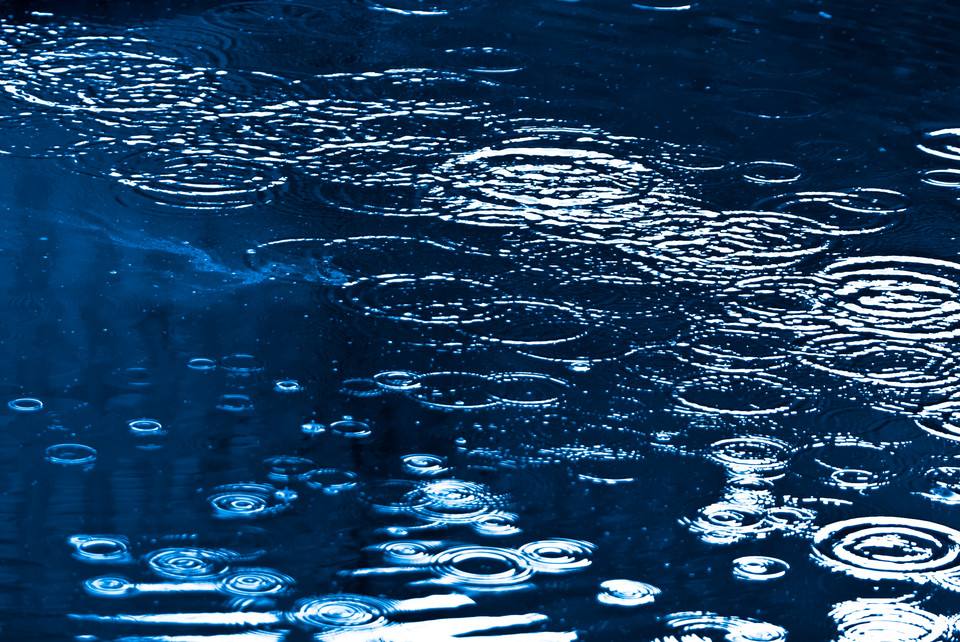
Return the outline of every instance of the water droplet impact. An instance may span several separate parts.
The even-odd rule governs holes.
[[[188,368],[198,371],[211,371],[217,369],[217,364],[215,360],[202,357],[197,357],[189,360],[188,364]]]
[[[70,443],[52,445],[45,450],[45,457],[47,461],[55,464],[73,466],[85,466],[92,465],[96,460],[97,456],[97,452],[94,448],[82,444]]]
[[[127,597],[134,595],[138,592],[136,585],[126,578],[115,576],[102,576],[88,579],[84,581],[83,586],[86,592],[96,597],[117,598]]]
[[[456,586],[466,590],[495,591],[514,589],[524,584],[534,576],[534,569],[528,558],[511,549],[475,546],[463,546],[449,549],[435,556],[431,564],[431,568],[441,583]]]
[[[913,605],[877,599],[858,599],[837,604],[830,612],[830,616],[837,623],[838,642],[858,642],[868,640],[895,640],[899,642],[935,642],[948,639],[950,624],[948,618],[922,610]]]
[[[303,388],[296,380],[279,380],[274,383],[274,390],[279,393],[290,394],[301,392]]]
[[[370,437],[373,433],[372,429],[368,423],[348,417],[344,419],[331,423],[329,427],[330,431],[335,434],[346,438],[359,439]]]
[[[600,585],[600,591],[597,596],[598,602],[605,605],[612,606],[630,607],[648,605],[654,603],[661,594],[661,590],[653,585],[632,580],[622,579],[605,580]]]
[[[918,149],[930,155],[952,161],[960,161],[960,128],[946,128],[933,131],[924,135],[924,142],[917,145]]]
[[[273,487],[266,484],[240,483],[220,486],[214,489],[214,494],[208,497],[208,501],[213,509],[214,516],[223,519],[248,519],[269,516],[280,512],[289,508],[292,499],[285,495],[281,494]]]
[[[455,479],[446,479],[422,483],[403,498],[410,513],[427,521],[437,521],[451,523],[470,523],[499,507],[503,501],[481,484]]]
[[[730,544],[747,539],[763,538],[774,528],[767,519],[764,511],[753,506],[725,503],[716,503],[701,509],[694,518],[681,520],[695,534],[706,542],[716,544]]]
[[[268,568],[246,568],[233,571],[223,577],[218,586],[221,591],[234,595],[247,596],[271,596],[284,594],[292,590],[295,581],[290,577]]]
[[[68,544],[72,546],[74,558],[85,562],[118,564],[130,561],[129,544],[125,538],[105,535],[73,535],[68,540]]]
[[[680,634],[706,632],[715,632],[721,635],[726,642],[784,642],[787,638],[787,631],[781,627],[769,623],[747,618],[723,616],[713,613],[699,611],[674,613],[666,616],[665,621],[671,628],[679,630]]]
[[[894,580],[924,583],[938,576],[950,576],[960,573],[960,531],[932,522],[913,519],[890,517],[863,517],[833,523],[817,531],[813,541],[813,559],[830,569],[866,580]]]
[[[334,629],[380,628],[387,623],[387,614],[392,610],[389,602],[368,596],[347,594],[340,594],[314,598],[305,598],[296,603],[288,616],[295,623],[308,628]]]
[[[790,163],[773,161],[756,161],[742,165],[744,179],[759,184],[779,184],[795,182],[800,179],[802,172],[798,167]]]
[[[428,454],[408,454],[401,457],[403,469],[406,472],[413,475],[430,477],[444,474],[450,471],[445,458],[440,456]]]
[[[315,461],[302,457],[281,455],[268,458],[264,460],[264,464],[267,469],[267,477],[275,481],[288,482],[296,480],[304,480],[316,467]]]
[[[129,421],[128,426],[131,432],[137,435],[156,435],[163,432],[163,427],[161,423],[152,419],[142,418]]]
[[[38,412],[43,409],[44,405],[42,401],[35,398],[25,397],[12,400],[8,402],[8,407],[15,412],[26,413],[31,413]]]
[[[330,495],[335,495],[356,488],[359,483],[359,475],[355,472],[331,468],[320,468],[312,470],[304,476],[304,480],[309,488],[320,490],[325,494]]]
[[[529,560],[535,571],[546,573],[563,573],[583,569],[592,564],[592,557],[596,547],[591,543],[577,540],[565,539],[550,539],[531,542],[523,545],[518,549],[519,553]]]
[[[159,576],[176,580],[191,580],[210,579],[221,576],[229,570],[229,556],[222,551],[200,548],[168,548],[154,551],[145,556],[145,562],[149,569]]]
[[[749,581],[767,581],[779,579],[785,576],[790,567],[787,563],[776,558],[761,556],[748,556],[735,559],[733,563],[733,576],[738,579]]]

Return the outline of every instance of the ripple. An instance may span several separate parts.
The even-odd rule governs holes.
[[[414,389],[420,385],[417,379],[417,373],[407,371],[393,370],[377,373],[373,378],[377,385],[391,392],[402,392]]]
[[[516,525],[519,520],[519,516],[515,514],[501,511],[494,511],[479,517],[472,522],[471,526],[476,533],[484,536],[503,537],[513,536],[520,533],[521,529]]]
[[[343,470],[335,468],[319,468],[311,471],[305,475],[304,479],[308,487],[319,490],[328,495],[335,495],[345,491],[351,490],[357,487],[359,483],[359,475],[352,471]]]
[[[130,431],[135,434],[145,436],[162,434],[164,431],[163,426],[160,422],[153,419],[143,418],[130,420],[127,424]]]
[[[441,475],[450,471],[446,458],[441,456],[429,454],[408,454],[402,456],[401,461],[404,471],[417,476],[430,477]]]
[[[278,380],[274,382],[274,390],[279,393],[284,394],[294,394],[302,392],[303,388],[299,382],[295,380]]]
[[[774,528],[767,519],[764,511],[753,506],[725,503],[718,503],[703,507],[693,519],[684,518],[680,521],[704,541],[713,544],[730,544],[747,539],[765,538]]]
[[[527,543],[519,548],[518,552],[529,560],[534,570],[538,572],[549,573],[565,573],[586,568],[592,564],[592,557],[596,547],[591,543],[578,540],[564,539],[549,539]]]
[[[410,392],[410,396],[426,407],[447,410],[473,410],[491,407],[498,404],[499,400],[494,397],[489,378],[481,374],[458,372],[436,372],[418,375],[416,379],[417,386]]]
[[[732,473],[736,475],[778,473],[785,469],[793,453],[789,444],[777,439],[758,436],[746,436],[721,440],[712,444],[710,448],[710,457],[725,467]]]
[[[946,401],[930,405],[922,408],[916,421],[917,425],[926,432],[938,437],[954,441],[960,441],[960,402],[956,399],[951,399]]]
[[[912,605],[876,599],[860,599],[841,603],[834,606],[829,615],[837,624],[838,642],[854,642],[863,640],[886,639],[908,642],[935,642],[948,639],[951,628],[948,618],[925,611]]]
[[[736,376],[703,377],[705,378],[679,384],[676,391],[676,397],[680,411],[737,416],[757,416],[787,413],[795,408],[803,399],[803,394],[783,380],[771,378]]]
[[[893,448],[845,436],[834,436],[828,439],[811,444],[799,455],[797,470],[802,474],[810,474],[824,483],[846,489],[861,490],[873,489],[890,483],[903,466]]]
[[[215,360],[203,357],[190,358],[187,365],[191,370],[202,371],[211,371],[217,369],[217,363]]]
[[[154,551],[145,556],[145,562],[150,570],[159,576],[176,580],[191,580],[210,579],[221,576],[229,570],[229,557],[224,551],[200,548],[167,548]]]
[[[491,312],[489,305],[500,293],[492,286],[483,282],[437,274],[423,277],[409,277],[391,276],[361,279],[350,285],[343,293],[345,305],[362,314],[407,323],[460,326],[490,320]]]
[[[237,353],[225,356],[220,361],[220,367],[231,374],[242,376],[248,376],[260,372],[263,368],[254,355],[243,353]]]
[[[233,571],[223,577],[218,586],[220,591],[234,595],[247,596],[269,596],[285,594],[291,590],[295,581],[290,577],[268,568],[246,568]]]
[[[85,580],[83,584],[84,590],[91,595],[96,597],[117,598],[129,597],[139,592],[136,585],[127,578],[116,576],[102,576]]]
[[[933,501],[951,506],[960,505],[960,467],[950,466],[942,466],[929,469],[922,476],[922,489],[915,493]]]
[[[695,5],[684,0],[660,0],[657,2],[633,3],[631,6],[635,9],[646,11],[665,12],[674,12],[691,10]]]
[[[342,419],[331,423],[329,426],[331,432],[339,436],[354,439],[363,439],[369,437],[374,433],[369,423],[347,416]]]
[[[27,397],[14,399],[8,402],[7,406],[12,410],[19,413],[33,413],[41,411],[44,407],[44,403],[39,399]]]
[[[68,544],[73,547],[73,557],[78,560],[95,563],[122,564],[130,561],[129,544],[126,538],[106,535],[75,535],[68,538]]]
[[[960,169],[936,169],[923,172],[921,181],[929,185],[954,189],[960,189]]]
[[[191,145],[178,139],[162,146],[147,148],[127,157],[118,163],[110,173],[111,177],[151,205],[172,213],[210,212],[223,213],[248,208],[270,201],[277,190],[287,183],[287,177],[281,166],[284,161],[269,150],[251,145],[220,142],[210,143],[203,142]]]
[[[274,487],[266,484],[240,483],[223,485],[215,488],[214,493],[208,497],[208,501],[212,508],[214,517],[222,519],[248,519],[261,517],[276,514],[290,507],[291,498],[278,492]]]
[[[661,590],[653,585],[632,580],[622,579],[605,580],[600,585],[600,591],[597,596],[598,602],[605,605],[612,606],[630,607],[648,605],[654,603],[661,594]]]
[[[518,54],[506,49],[486,46],[488,47],[464,47],[444,50],[446,60],[450,60],[453,67],[479,74],[511,74],[522,70],[524,66]]]
[[[74,443],[64,443],[48,447],[45,452],[45,457],[48,462],[61,465],[78,466],[86,466],[91,465],[97,460],[97,453],[96,449],[86,445]]]
[[[467,590],[497,591],[514,589],[524,584],[534,576],[533,565],[528,559],[515,551],[503,548],[475,546],[463,546],[449,549],[435,556],[431,563],[431,568],[438,577],[441,583],[453,585]]]
[[[456,479],[445,479],[422,483],[404,498],[410,512],[418,517],[427,521],[437,521],[447,523],[470,523],[498,508],[502,503],[501,499],[489,491],[484,485]]]
[[[791,163],[775,161],[754,161],[741,165],[743,177],[750,182],[761,184],[780,184],[796,182],[802,175],[800,168]]]
[[[537,373],[512,372],[491,376],[490,394],[493,398],[505,404],[521,406],[543,406],[558,402],[565,394],[570,385],[564,380]]]
[[[436,550],[442,543],[425,541],[409,540],[387,542],[376,546],[374,549],[382,553],[385,562],[400,566],[416,566],[427,565],[433,560]]]
[[[875,233],[888,228],[899,220],[895,215],[906,213],[910,204],[907,196],[895,190],[879,188],[856,187],[842,190],[801,192],[783,194],[760,201],[757,205],[765,208],[809,217],[819,222],[821,226],[820,233],[832,236],[849,236]]]
[[[288,617],[295,623],[309,628],[326,629],[344,629],[377,628],[387,625],[387,615],[392,609],[392,605],[387,601],[363,595],[345,594],[339,594],[313,598],[304,598],[295,603]]]
[[[873,256],[842,259],[830,265],[820,275],[832,283],[833,288],[822,303],[822,313],[829,316],[832,322],[850,331],[887,337],[914,340],[939,340],[960,337],[960,281],[960,264],[942,260],[904,256]]]
[[[723,635],[726,642],[784,642],[787,638],[787,631],[781,627],[762,621],[746,618],[724,616],[712,613],[696,611],[674,613],[665,617],[665,621],[670,628],[678,629],[681,634],[694,633],[704,631],[708,632],[713,631]]]
[[[924,143],[916,145],[918,149],[927,154],[952,161],[960,161],[960,128],[944,128],[924,134]]]
[[[735,559],[733,563],[733,576],[738,579],[750,581],[769,581],[779,579],[785,576],[791,566],[785,562],[776,558],[761,556],[748,556]]]
[[[270,480],[285,482],[305,480],[316,467],[316,463],[311,459],[295,456],[282,455],[266,458],[263,463],[267,469],[267,476]]]
[[[831,570],[868,580],[894,580],[924,583],[938,576],[951,576],[960,573],[960,531],[932,522],[905,518],[877,516],[845,520],[828,525],[817,532],[813,542],[813,559]]]
[[[220,395],[216,408],[225,412],[236,414],[249,414],[253,412],[254,408],[254,402],[250,396],[242,393],[229,393]]]
[[[213,7],[202,14],[202,18],[212,26],[232,34],[286,34],[301,33],[313,35],[318,28],[327,21],[328,15],[317,6],[285,0],[280,3],[261,0],[249,0],[238,2],[231,2]]]

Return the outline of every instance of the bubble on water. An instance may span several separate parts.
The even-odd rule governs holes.
[[[128,426],[129,430],[136,435],[145,436],[162,434],[164,432],[163,425],[157,420],[145,418],[130,420]]]
[[[952,466],[941,466],[928,469],[916,483],[922,484],[920,490],[914,492],[932,501],[952,506],[960,506],[960,467]]]
[[[72,443],[64,443],[48,447],[45,451],[45,457],[48,462],[61,465],[76,466],[88,466],[93,464],[97,458],[97,450],[84,444]]]
[[[309,471],[303,478],[309,488],[320,490],[325,494],[330,495],[335,495],[356,488],[359,483],[359,476],[356,472],[333,468],[320,468]]]
[[[836,604],[828,615],[836,622],[838,634],[836,642],[859,642],[865,640],[896,640],[900,642],[935,642],[949,638],[951,627],[950,620],[946,617],[928,612],[909,604],[879,599],[858,599]]]
[[[269,568],[244,568],[230,572],[220,580],[218,587],[220,591],[234,595],[247,596],[268,596],[281,595],[290,592],[295,584],[293,578]]]
[[[665,617],[665,622],[670,628],[678,630],[682,634],[705,632],[715,632],[721,635],[726,642],[784,642],[787,638],[787,631],[781,627],[765,622],[748,618],[724,616],[707,612],[696,611],[674,613]]]
[[[742,165],[743,176],[748,181],[760,184],[779,184],[795,182],[800,179],[802,172],[797,166],[791,163],[775,161],[754,161]]]
[[[8,402],[8,408],[16,412],[23,413],[31,413],[38,412],[44,408],[44,405],[42,401],[38,399],[29,397],[20,398],[14,399]]]
[[[84,590],[91,595],[96,597],[119,598],[128,597],[138,593],[137,586],[127,578],[116,576],[102,576],[85,580],[83,584]]]
[[[758,436],[745,436],[735,438],[720,440],[710,446],[710,457],[728,469],[731,473],[739,475],[748,474],[768,475],[781,473],[786,467],[792,454],[790,444],[774,438]]]
[[[292,394],[301,392],[303,388],[300,383],[295,380],[278,380],[274,382],[274,390],[279,393],[286,394]]]
[[[732,572],[735,578],[750,581],[769,581],[779,579],[785,576],[790,567],[785,561],[776,558],[763,556],[746,556],[734,559]]]
[[[929,185],[954,189],[960,189],[960,169],[936,169],[923,172],[921,181]]]
[[[214,517],[222,519],[247,519],[263,517],[275,514],[287,509],[295,498],[278,492],[276,488],[267,484],[245,483],[237,483],[219,486],[215,488],[213,494],[208,497],[208,501],[212,508]]]
[[[493,547],[471,546],[462,546],[449,549],[435,556],[431,563],[431,568],[441,583],[458,587],[464,590],[485,591],[500,591],[520,588],[534,576],[534,568],[528,558],[511,549]]]
[[[404,498],[410,512],[420,518],[429,521],[436,521],[448,523],[470,523],[500,507],[504,500],[489,491],[487,487],[481,484],[457,479],[444,479],[422,483]]]
[[[404,471],[410,474],[429,477],[441,475],[450,471],[446,458],[441,456],[429,454],[409,454],[401,457],[402,466]]]
[[[689,344],[689,353],[681,353],[680,358],[700,368],[730,374],[771,371],[786,366],[789,360],[785,352],[781,347],[781,338],[771,330],[760,332],[753,328],[737,328],[729,326],[695,333],[683,343]]]
[[[924,142],[917,145],[918,149],[927,154],[951,161],[960,161],[960,128],[945,128],[926,133],[924,136]]]
[[[836,522],[818,530],[813,541],[813,559],[833,571],[842,572],[857,578],[874,581],[888,580],[907,581],[923,584],[938,576],[954,576],[960,573],[960,531],[930,521],[895,517],[878,516],[857,518]]]
[[[348,416],[330,424],[329,428],[332,433],[342,437],[357,439],[367,438],[371,436],[373,431],[370,425],[366,422]]]
[[[249,395],[240,393],[228,393],[220,396],[216,406],[217,409],[234,414],[248,414],[253,412],[254,408],[254,403],[252,399]]]
[[[598,603],[610,606],[632,607],[653,604],[661,594],[661,590],[653,585],[637,581],[625,579],[614,579],[605,581],[600,584],[600,591],[597,596]]]
[[[198,371],[209,371],[217,369],[217,362],[213,359],[202,357],[196,357],[190,359],[187,364],[188,368]]]
[[[342,594],[319,597],[302,599],[295,603],[288,617],[296,624],[313,629],[345,629],[378,628],[387,624],[387,615],[394,609],[389,601],[362,595]]]
[[[577,540],[556,538],[531,542],[519,547],[518,552],[529,560],[535,571],[545,573],[564,573],[582,569],[592,564],[592,556],[596,549],[595,545],[588,542]]]
[[[306,479],[311,472],[316,468],[316,463],[312,460],[303,457],[283,455],[266,458],[263,463],[267,470],[267,477],[272,480],[276,481],[287,482]]]
[[[176,580],[199,580],[216,578],[226,573],[229,569],[230,555],[222,550],[189,547],[160,549],[147,554],[144,559],[147,566],[152,572],[159,576]]]
[[[388,370],[376,374],[373,378],[377,385],[388,391],[395,392],[403,392],[417,388],[420,384],[417,380],[417,373],[401,370]]]
[[[75,535],[68,538],[68,544],[73,547],[73,558],[83,561],[94,563],[123,564],[130,561],[129,544],[126,538],[109,535]]]
[[[749,539],[757,539],[765,537],[774,529],[773,525],[768,521],[764,510],[752,506],[727,503],[716,503],[700,509],[695,517],[681,519],[681,523],[687,526],[687,528],[705,542],[715,544],[730,544]]]

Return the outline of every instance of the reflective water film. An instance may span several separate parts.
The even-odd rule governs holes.
[[[148,2],[13,0],[0,4],[0,389],[0,641],[99,642],[946,642],[960,640],[960,11],[952,2],[785,0],[160,0]]]

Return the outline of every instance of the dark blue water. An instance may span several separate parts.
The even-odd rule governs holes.
[[[960,615],[960,12],[952,2],[765,0],[366,0],[89,2],[3,2],[0,26],[0,386],[0,639],[13,641],[290,642],[826,641],[877,642],[957,640]]]

